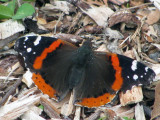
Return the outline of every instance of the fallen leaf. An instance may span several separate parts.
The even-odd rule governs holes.
[[[160,88],[160,82],[158,82],[158,84],[156,85],[156,88],[155,88],[155,101],[154,101],[153,110],[151,115],[151,120],[153,120],[156,119],[157,120],[156,118],[160,117],[160,104],[159,104],[159,101],[160,101],[160,89],[159,88]],[[159,120],[159,119],[158,120]]]
[[[85,4],[81,2],[82,3],[78,3],[77,5],[82,11],[83,12],[89,16],[100,26],[105,27],[107,24],[108,18],[114,13],[113,10],[112,11],[109,7],[103,6],[97,7],[86,4]]]

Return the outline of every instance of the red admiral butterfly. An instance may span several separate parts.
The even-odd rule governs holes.
[[[67,42],[60,39],[50,37],[32,36],[23,37],[16,41],[15,49],[19,54],[23,61],[23,65],[33,73],[32,78],[34,82],[41,91],[45,94],[47,94],[58,101],[62,100],[66,96],[69,91],[74,90],[75,102],[76,105],[80,105],[88,107],[96,107],[104,105],[111,102],[115,97],[118,91],[120,90],[124,92],[131,89],[133,86],[144,85],[148,85],[152,81],[155,76],[154,72],[143,64],[137,61],[122,55],[110,53],[102,52],[97,52],[93,51],[91,45],[90,41],[87,41],[79,48]]]

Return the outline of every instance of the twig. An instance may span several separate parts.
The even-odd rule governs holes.
[[[146,3],[136,6],[124,9],[122,10],[128,10],[138,8],[143,6],[152,5],[154,3]]]
[[[16,80],[20,78],[17,78],[5,76],[0,76],[0,79],[4,80],[8,79],[6,80]]]
[[[8,97],[14,93],[16,89],[20,84],[22,80],[22,77],[21,77],[14,83],[13,87],[12,85],[10,89],[2,99],[0,102],[0,107],[3,105],[8,98]]]
[[[8,79],[12,74],[19,66],[16,66],[16,67],[12,69],[4,81],[5,83]]]
[[[97,110],[97,111],[88,117],[87,120],[97,120],[100,115],[102,112],[101,110]]]
[[[64,15],[63,11],[59,18],[55,26],[54,27],[54,34],[56,34],[56,29],[58,24],[62,18],[63,15],[64,17]]]
[[[128,39],[130,42],[131,36],[132,35],[130,35],[120,44],[120,46],[123,45]]]

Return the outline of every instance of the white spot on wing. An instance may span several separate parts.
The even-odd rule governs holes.
[[[35,46],[38,45],[41,39],[41,36],[38,36],[36,40],[35,39],[34,44]]]
[[[28,36],[27,38],[26,36],[24,41],[27,41],[28,40]]]
[[[33,52],[33,54],[36,54],[36,52]]]
[[[25,62],[25,67],[27,67],[27,64]]]
[[[148,72],[148,67],[145,67],[145,71]]]
[[[25,61],[25,59],[27,58],[23,57],[24,61]]]
[[[134,80],[137,80],[138,78],[139,77],[135,74],[133,77]]]
[[[33,50],[31,48],[27,48],[27,52],[31,52]]]
[[[26,48],[26,46],[23,47]]]
[[[127,78],[130,78],[128,75]]]
[[[137,61],[135,59],[132,63],[131,69],[134,71],[137,69]]]
[[[142,78],[143,78],[143,75],[139,76]]]

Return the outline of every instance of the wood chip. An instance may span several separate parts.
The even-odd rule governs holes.
[[[40,116],[38,116],[42,113],[42,109],[35,106],[33,106],[31,107],[30,108],[27,112],[24,112],[26,113],[22,115],[21,118],[23,120],[47,120],[45,119]]]
[[[33,85],[32,74],[30,71],[26,71],[26,72],[23,76],[22,82],[24,82],[29,88]]]
[[[74,106],[73,103],[74,97],[72,93],[69,100],[69,103],[67,104],[65,104],[62,106],[61,113],[62,114],[66,116],[69,116],[73,111]]]
[[[40,101],[41,99],[41,103],[44,107],[44,111],[52,118],[60,118],[60,113],[58,109],[54,107],[52,103],[44,97],[41,97]]]
[[[151,120],[155,120],[154,119],[157,118],[156,120],[160,120],[160,103],[159,105],[160,99],[160,88],[159,90],[160,86],[160,82],[158,82],[157,86],[156,84],[155,93],[155,99],[153,107],[153,110],[151,116]]]
[[[0,33],[0,39],[4,39],[14,34],[25,30],[25,27],[19,22],[15,20],[9,19],[11,20],[8,20],[4,22],[0,23],[0,31],[1,35]]]
[[[120,101],[122,106],[124,106],[130,104],[136,103],[142,101],[143,97],[142,89],[141,86],[137,86],[139,87],[134,87],[130,90],[127,90],[126,93],[121,92],[119,95],[120,97]]]
[[[77,106],[76,108],[74,120],[80,120],[81,111],[81,107],[79,107]]]
[[[23,114],[30,109],[31,106],[39,102],[40,102],[40,96],[41,96],[40,94],[34,95],[32,94],[36,91],[33,91],[28,94],[20,98],[15,101],[5,105],[0,108],[0,120],[8,120],[15,119]]]
[[[143,107],[142,105],[139,105],[139,102],[135,107],[135,116],[136,120],[146,120],[145,117]]]

